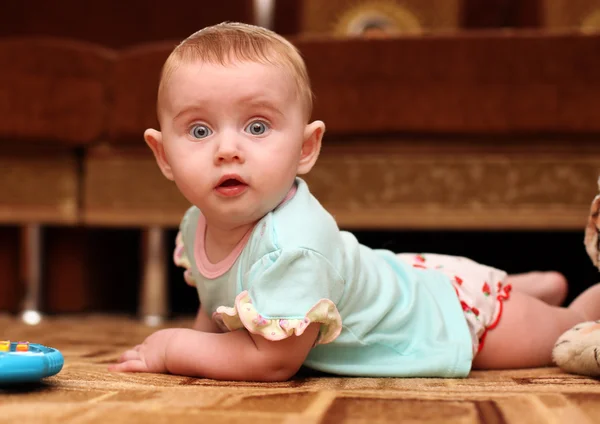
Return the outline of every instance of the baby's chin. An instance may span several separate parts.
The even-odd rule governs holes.
[[[204,213],[201,208],[201,211],[204,215],[206,219],[207,225],[216,225],[224,229],[232,229],[244,226],[254,225],[268,213],[269,213],[271,209],[265,208],[261,208],[253,211],[247,209],[243,210],[231,210],[225,211],[223,210]]]
[[[256,193],[247,193],[237,201],[225,206],[222,204],[218,207],[210,207],[211,205],[196,205],[205,217],[208,225],[217,225],[222,228],[236,228],[242,226],[254,225],[270,212],[274,210],[284,202],[289,193],[289,189],[281,194],[268,196],[260,195]]]

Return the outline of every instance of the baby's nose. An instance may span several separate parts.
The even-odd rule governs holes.
[[[242,156],[241,151],[237,143],[234,139],[223,140],[223,141],[219,143],[215,158],[217,162],[221,163],[223,162],[238,161],[242,161]]]

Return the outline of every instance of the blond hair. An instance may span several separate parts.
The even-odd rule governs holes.
[[[281,36],[265,28],[241,23],[226,22],[204,28],[191,35],[177,46],[171,53],[163,66],[159,86],[157,107],[160,113],[160,102],[161,94],[174,70],[182,63],[187,64],[200,61],[213,64],[228,65],[234,60],[254,62],[278,66],[282,66],[294,80],[298,95],[302,101],[306,114],[306,120],[311,117],[313,102],[313,95],[307,70],[304,62],[299,52],[294,45]]]

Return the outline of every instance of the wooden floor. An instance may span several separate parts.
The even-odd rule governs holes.
[[[123,349],[139,341],[152,331],[134,320],[123,317],[80,316],[48,319],[36,327],[28,327],[11,317],[0,317],[0,338],[41,343],[60,349],[65,357],[65,367],[57,376],[47,379],[40,385],[0,389],[0,416],[7,422],[30,423],[177,423],[181,422],[238,423],[380,423],[392,422],[413,423],[575,423],[580,424],[600,422],[600,381],[563,373],[555,368],[494,372],[473,372],[468,379],[407,379],[343,378],[309,375],[302,375],[288,382],[263,384],[221,382],[167,375],[108,373],[107,365],[115,360]],[[188,325],[189,321],[179,321],[169,325]]]

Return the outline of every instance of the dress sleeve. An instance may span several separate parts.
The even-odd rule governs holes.
[[[213,315],[214,319],[232,331],[241,328],[245,328],[252,333],[261,335],[269,340],[282,340],[293,335],[300,336],[311,323],[320,323],[320,329],[316,344],[326,344],[336,339],[342,330],[342,321],[337,305],[343,293],[344,281],[327,259],[318,253],[307,249],[295,249],[288,251],[278,251],[267,254],[250,268],[248,288],[237,296],[233,306],[220,306]]]
[[[196,283],[193,277],[191,269],[191,265],[184,240],[184,236],[183,235],[187,233],[187,224],[189,220],[190,211],[188,211],[182,220],[175,241],[175,249],[173,255],[173,260],[176,266],[184,268],[184,279],[187,284],[195,287]]]

